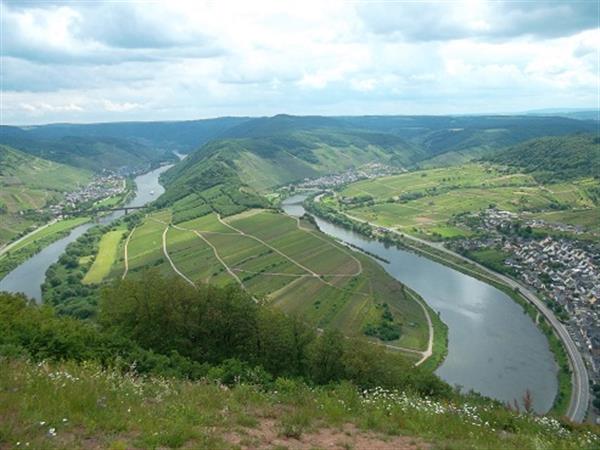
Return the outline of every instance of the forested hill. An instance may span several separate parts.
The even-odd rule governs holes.
[[[92,124],[55,124],[25,127],[0,127],[0,142],[49,159],[67,146],[88,147],[112,145],[114,154],[122,150],[128,152],[128,144],[133,144],[145,152],[174,150],[184,153],[192,152],[210,141],[226,139],[253,139],[243,144],[258,147],[266,153],[289,147],[294,155],[297,150],[333,147],[367,147],[372,145],[397,157],[399,163],[406,164],[436,158],[444,162],[470,159],[488,152],[533,138],[596,131],[596,122],[563,117],[523,115],[517,116],[297,116],[281,114],[273,117],[231,117],[186,121],[158,122],[123,122]],[[301,153],[310,160],[310,151]],[[58,162],[69,162],[63,159]]]
[[[530,140],[494,154],[487,158],[491,162],[518,167],[527,172],[533,172],[540,179],[568,179],[591,176],[600,178],[600,137],[592,134],[581,134],[576,135],[553,137],[546,137]]]
[[[133,169],[142,169],[166,160],[176,160],[175,156],[169,151],[147,146],[139,142],[115,137],[90,137],[68,136],[57,138],[39,138],[19,128],[4,126],[0,128],[0,143],[11,147],[33,156],[75,167],[96,171],[104,169],[115,169],[126,167]]]
[[[69,137],[96,138],[104,138],[109,137],[121,139],[134,140],[146,146],[151,147],[175,150],[186,153],[197,148],[204,143],[219,136],[226,131],[249,120],[245,117],[221,117],[221,118],[185,121],[143,122],[123,122],[88,124],[52,124],[25,128],[26,134],[30,139],[53,140]]]
[[[397,165],[409,165],[423,158],[418,148],[395,135],[333,128],[303,129],[275,130],[269,135],[256,135],[249,129],[249,137],[228,138],[210,142],[195,152],[170,175],[184,175],[197,170],[196,166],[208,157],[213,157],[217,154],[237,171],[243,182],[259,190],[309,177],[313,177],[328,173],[337,172],[369,162],[376,161]]]
[[[443,156],[447,162],[454,158],[467,159],[540,135],[551,135],[591,129],[592,123],[557,117],[504,116],[438,117],[396,116],[333,117],[279,115],[273,117],[248,120],[225,131],[222,138],[213,140],[205,144],[163,176],[167,191],[161,199],[163,206],[180,200],[178,208],[194,208],[197,201],[202,204],[201,211],[215,210],[223,215],[238,212],[250,205],[261,206],[260,194],[279,186],[304,179],[341,171],[371,162],[378,162],[401,167],[410,167]]]

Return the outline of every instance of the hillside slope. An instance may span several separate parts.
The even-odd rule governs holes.
[[[60,198],[65,191],[74,190],[77,186],[87,183],[91,178],[90,172],[32,156],[4,145],[0,145],[0,244],[6,242],[43,218],[38,217],[34,210],[44,207],[48,202]]]
[[[0,386],[4,387],[0,396],[0,448],[164,448],[227,449],[320,448],[380,450],[455,449],[558,450],[595,449],[600,442],[597,427],[566,424],[556,419],[512,411],[500,403],[477,396],[459,394],[432,375],[403,363],[398,355],[360,341],[346,339],[335,333],[316,333],[297,320],[257,304],[237,289],[200,286],[198,291],[175,279],[165,279],[149,271],[141,282],[125,281],[105,291],[100,322],[94,323],[57,316],[50,307],[39,308],[14,295],[0,293]]]
[[[139,142],[133,140],[111,137],[89,137],[63,136],[59,138],[41,139],[20,128],[4,126],[0,128],[0,144],[8,145],[25,153],[56,162],[88,170],[97,171],[104,169],[144,169],[157,164],[161,161],[177,159],[170,151],[147,146]]]
[[[231,134],[243,136],[212,141],[199,149],[183,162],[166,174],[165,179],[168,183],[180,177],[189,179],[209,159],[219,158],[238,174],[241,182],[259,191],[302,179],[340,171],[374,161],[395,165],[408,165],[424,157],[418,148],[395,135],[357,130],[347,130],[343,128],[322,128],[304,127],[305,119],[291,121],[299,125],[288,124],[287,117],[276,116],[270,119],[259,120],[245,124],[239,128],[230,130]]]
[[[147,146],[151,147],[178,150],[184,153],[197,148],[204,143],[217,137],[230,128],[246,122],[250,118],[240,117],[221,117],[222,118],[186,121],[148,122],[124,122],[89,124],[56,124],[36,126],[27,128],[27,133],[32,139],[51,140],[61,139],[68,136],[92,138],[107,137],[135,140]]]
[[[568,136],[552,137],[546,137],[530,140],[499,152],[487,158],[490,161],[501,164],[518,167],[528,173],[532,173],[539,179],[570,179],[582,177],[600,177],[600,138],[591,134],[581,134]]]

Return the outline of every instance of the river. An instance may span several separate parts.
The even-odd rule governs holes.
[[[0,281],[0,291],[21,292],[41,303],[41,285],[44,281],[46,272],[49,266],[57,261],[68,245],[97,223],[88,222],[75,228],[65,237],[51,244],[16,268]],[[159,184],[159,176],[171,166],[163,166],[135,178],[136,188],[135,196],[128,202],[126,206],[142,206],[154,200],[164,192],[164,188]],[[107,224],[123,215],[124,211],[116,211],[108,215],[101,217],[98,223]]]
[[[557,367],[546,338],[520,306],[498,289],[453,269],[413,253],[385,245],[317,218],[320,229],[327,234],[384,258],[388,263],[376,260],[391,275],[421,295],[434,310],[438,311],[449,330],[448,356],[435,373],[452,385],[460,385],[465,390],[472,390],[505,402],[520,400],[527,388],[533,396],[535,410],[543,414],[550,409],[557,392]],[[287,199],[282,206],[288,215],[299,216],[305,213],[301,203],[307,196],[297,195]]]

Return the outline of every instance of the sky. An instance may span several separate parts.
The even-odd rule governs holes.
[[[550,108],[595,108],[599,102],[600,16],[598,0],[570,1],[340,1],[334,0],[222,1],[46,1],[0,0],[1,123],[19,125],[59,122],[93,122],[141,120],[183,120],[222,116],[261,116],[281,113],[336,115],[384,114],[440,114],[505,113]]]

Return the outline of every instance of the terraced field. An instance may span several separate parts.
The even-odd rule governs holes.
[[[162,237],[165,227],[164,222],[168,223],[170,219],[170,212],[165,210],[148,216],[142,225],[138,226],[131,237],[127,246],[128,262],[128,273],[133,274],[147,267],[159,267],[162,272],[171,273],[170,268],[164,257],[162,249]]]
[[[346,213],[354,217],[412,234],[420,234],[432,237],[449,237],[469,234],[468,230],[455,227],[449,221],[454,215],[486,209],[491,205],[514,212],[547,210],[553,208],[591,208],[595,205],[586,190],[592,185],[589,180],[540,185],[529,175],[517,173],[508,173],[502,168],[488,165],[470,164],[461,167],[424,170],[395,176],[357,182],[346,187],[340,194],[340,199],[345,205]],[[334,207],[341,207],[335,202]],[[368,203],[363,199],[370,199]]]
[[[150,215],[134,231],[127,246],[128,261],[128,276],[134,276],[142,267],[157,266],[162,271],[178,274],[190,282],[208,282],[216,284],[238,283],[258,300],[271,303],[291,314],[296,314],[319,329],[336,328],[348,335],[362,336],[365,326],[379,322],[384,311],[389,310],[395,323],[401,331],[399,338],[387,343],[412,351],[409,355],[417,360],[428,345],[429,331],[425,313],[419,304],[407,294],[403,286],[388,275],[380,266],[364,255],[354,252],[295,219],[272,211],[250,210],[223,220],[212,214],[175,225],[170,224],[171,215],[167,210]]]

